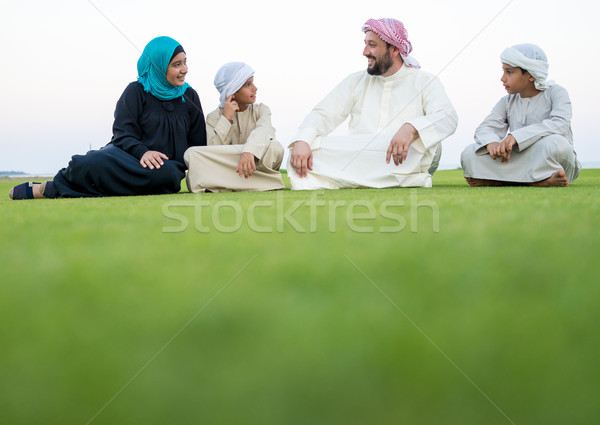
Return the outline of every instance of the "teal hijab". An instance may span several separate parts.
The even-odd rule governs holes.
[[[186,102],[182,95],[190,85],[186,83],[180,87],[169,84],[166,79],[166,72],[175,50],[180,44],[175,40],[169,37],[163,36],[152,39],[146,46],[137,63],[138,77],[138,82],[142,84],[145,90],[157,98],[164,101],[182,97],[182,102]]]

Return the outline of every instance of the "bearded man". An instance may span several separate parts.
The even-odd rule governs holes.
[[[305,190],[368,187],[374,188],[395,187],[432,187],[431,177],[437,168],[441,154],[441,141],[455,132],[458,121],[457,115],[440,82],[436,77],[420,70],[419,62],[410,55],[412,47],[403,24],[395,19],[369,19],[362,28],[365,35],[365,46],[363,52],[368,61],[368,69],[350,75],[328,94],[309,114],[302,123],[294,140],[290,145],[292,149],[287,167],[292,189]],[[347,136],[328,136],[332,131],[349,118]]]

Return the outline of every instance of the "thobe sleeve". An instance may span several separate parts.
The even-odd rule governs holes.
[[[337,86],[322,100],[318,103],[301,124],[295,138],[290,146],[296,141],[305,141],[314,149],[317,147],[315,142],[318,137],[326,136],[346,120],[351,111],[353,102],[352,89],[355,84],[356,78],[356,74],[349,76]]]
[[[232,125],[230,121],[222,115],[222,110],[219,108],[209,114],[206,121],[206,127],[207,145],[227,145],[232,144],[232,132],[231,134]]]
[[[570,99],[567,91],[563,87],[557,86],[551,86],[550,91],[551,110],[548,117],[540,122],[523,127],[511,132],[517,143],[519,151],[523,151],[535,143],[542,138],[551,134],[563,134],[565,131],[565,127],[569,127],[572,114],[572,108]]]
[[[260,160],[269,145],[270,142],[275,139],[275,130],[271,123],[271,112],[269,107],[261,103],[257,109],[256,126],[250,133],[245,143],[244,142],[243,152],[247,152],[252,154]]]
[[[504,97],[495,105],[492,111],[476,129],[474,137],[476,144],[481,145],[477,150],[478,155],[488,154],[487,149],[483,149],[489,144],[495,142],[500,142],[507,135],[509,127],[507,113],[507,97]]]
[[[139,160],[149,150],[142,140],[142,130],[139,123],[143,107],[143,89],[136,83],[131,83],[124,91],[117,103],[114,115],[113,136],[111,143],[127,152]]]
[[[187,143],[188,141],[188,147],[195,146],[205,146],[207,143],[206,124],[200,100],[196,92],[193,90],[193,96],[188,99],[192,103],[192,107],[189,110],[189,114],[191,122],[190,128],[188,132]]]
[[[458,122],[458,117],[455,110],[448,97],[443,86],[437,77],[433,77],[433,79],[424,81],[424,86],[421,91],[423,110],[424,115],[410,120],[409,123],[415,127],[419,134],[420,142],[426,150],[430,149],[455,132]],[[417,144],[416,149],[420,148]]]

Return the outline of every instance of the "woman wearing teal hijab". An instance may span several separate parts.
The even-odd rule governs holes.
[[[116,106],[112,141],[101,149],[89,152],[85,155],[74,155],[67,167],[59,171],[53,180],[41,183],[29,182],[14,187],[9,194],[12,199],[119,196],[173,193],[179,192],[186,167],[182,156],[189,147],[206,145],[206,133],[204,116],[198,94],[185,80],[188,71],[185,51],[179,43],[170,37],[157,37],[147,44],[137,63],[138,79],[127,86]]]
[[[181,45],[171,38],[162,36],[153,39],[145,48],[137,63],[138,76],[138,80],[143,86],[145,91],[150,93],[157,98],[161,100],[171,100],[178,97],[182,97],[182,101],[185,101],[183,95],[190,86],[186,82],[181,86],[174,86],[168,83],[166,79],[166,71],[171,59],[182,52],[185,53]],[[169,54],[170,50],[173,54]]]

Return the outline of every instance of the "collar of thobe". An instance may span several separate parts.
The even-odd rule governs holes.
[[[524,98],[525,97],[521,97],[520,94],[517,94],[518,98],[522,101],[527,103],[533,101],[539,97],[542,97],[544,92],[545,91],[540,91],[540,92],[533,96]]]
[[[255,104],[249,104],[245,110],[236,112],[233,119],[234,123],[237,122],[239,126],[239,121],[240,117],[242,119],[251,114],[252,114],[253,110]],[[223,110],[223,108],[222,107],[221,110],[221,114]]]
[[[380,79],[384,82],[388,81],[392,81],[396,79],[401,78],[409,74],[414,69],[407,67],[404,63],[401,68],[395,73],[389,76],[385,76],[379,75],[375,77],[379,79]]]

